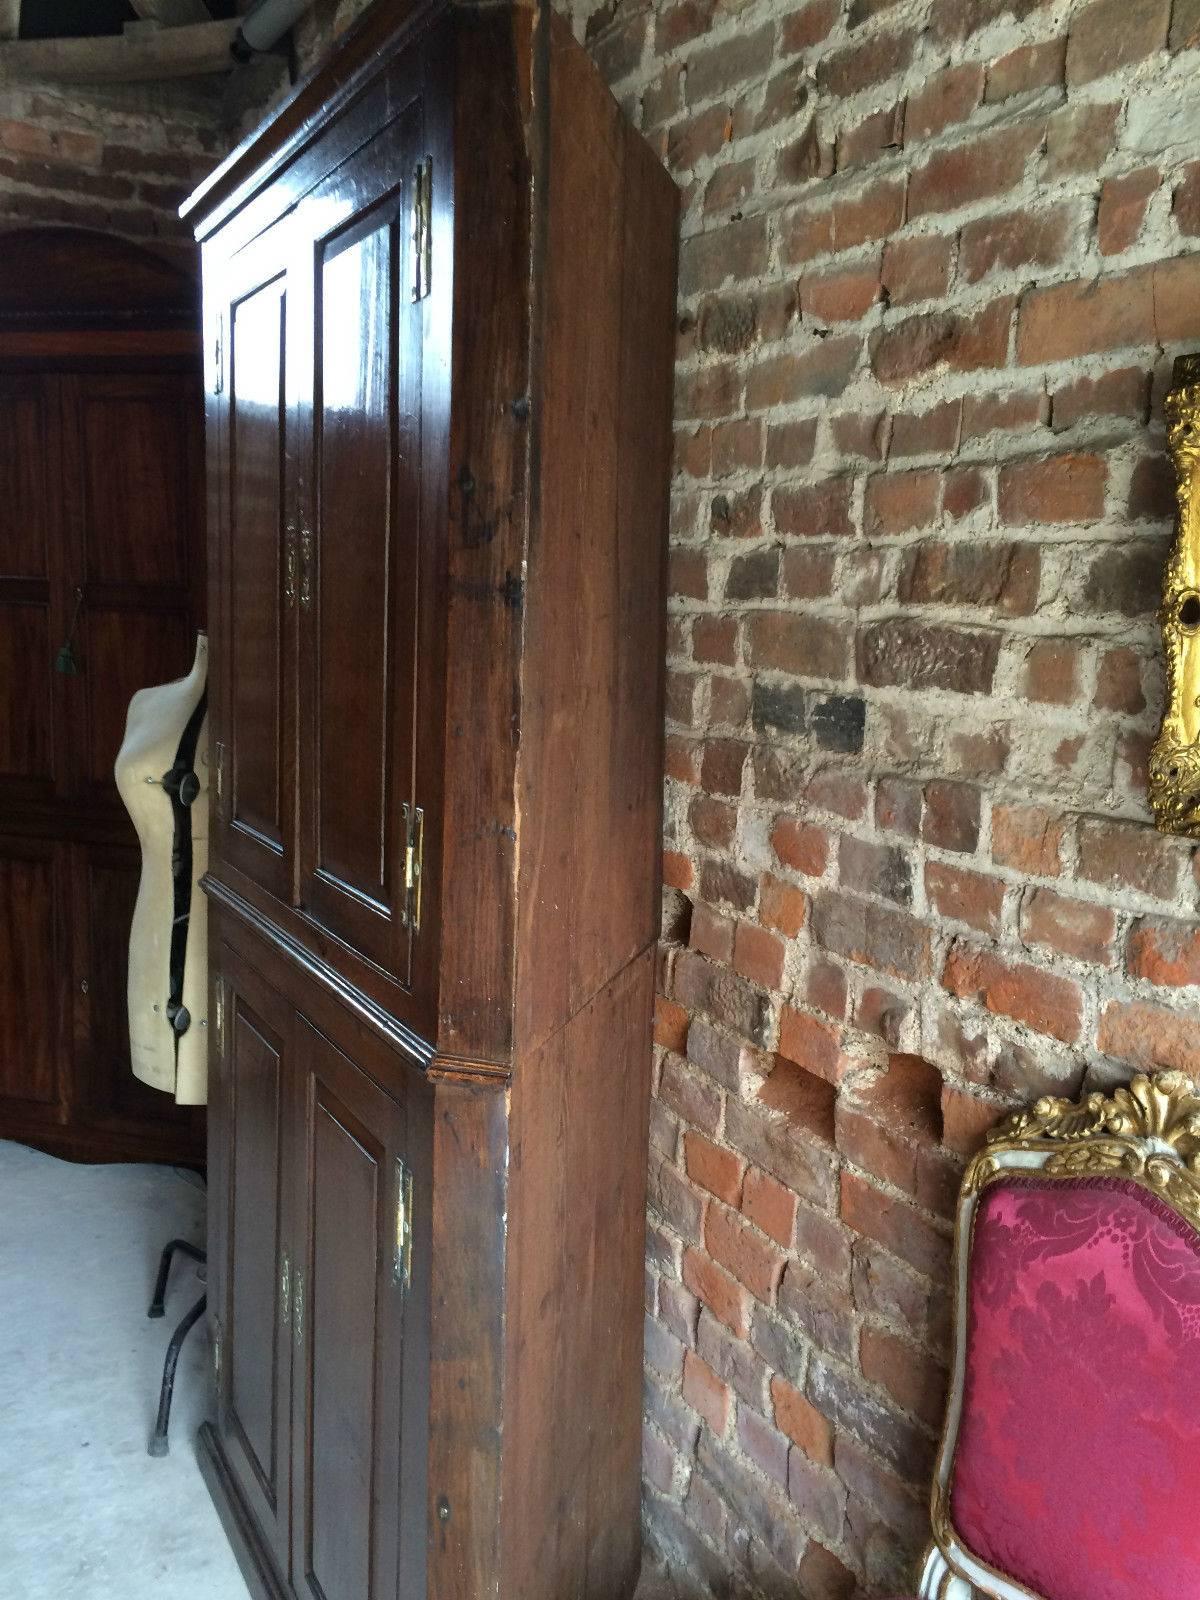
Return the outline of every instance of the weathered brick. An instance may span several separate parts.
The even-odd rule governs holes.
[[[990,103],[1000,102],[1021,94],[1061,85],[1064,77],[1066,42],[1065,37],[1017,47],[993,63],[988,67],[985,100]]]
[[[976,283],[993,272],[1056,264],[1065,257],[1070,242],[1072,215],[1070,208],[1064,205],[1045,210],[1022,210],[985,217],[964,226],[960,238],[959,272],[967,282]]]
[[[709,1310],[714,1316],[739,1338],[745,1339],[749,1330],[749,1295],[747,1289],[702,1251],[693,1248],[685,1251],[683,1262],[683,1281],[688,1288]]]
[[[1074,453],[1038,460],[1011,463],[1001,467],[998,483],[998,502],[1001,521],[1011,526],[1037,523],[1077,523],[1099,519],[1104,512],[1107,465],[1103,457]]]
[[[1184,859],[1176,844],[1147,826],[1089,818],[1081,823],[1079,830],[1079,875],[1086,880],[1119,889],[1133,889],[1143,894],[1168,899],[1174,898]]]
[[[814,898],[813,927],[816,938],[823,948],[846,959],[903,977],[915,979],[930,975],[932,963],[932,947],[928,928],[906,912],[856,897],[824,890]]]
[[[904,618],[894,618],[861,627],[856,648],[860,681],[876,686],[902,685],[915,690],[943,688],[961,694],[990,694],[1000,647],[999,634],[967,630],[946,624],[922,623]]]
[[[1005,886],[1002,880],[937,861],[928,861],[925,867],[925,891],[930,904],[942,916],[965,923],[982,932],[994,935],[999,931]]]
[[[785,816],[777,819],[771,833],[771,844],[781,864],[809,876],[818,877],[823,874],[829,855],[829,835],[823,828]]]
[[[1042,122],[1035,120],[976,137],[958,145],[937,151],[913,171],[908,189],[908,210],[910,217],[957,209],[1011,190],[1021,179],[1028,161],[1043,140],[1044,128]]]
[[[1127,948],[1127,964],[1130,975],[1166,987],[1192,986],[1200,983],[1200,932],[1193,923],[1165,918],[1146,917],[1138,919],[1130,931]]]
[[[714,1143],[699,1133],[689,1130],[685,1135],[684,1143],[685,1163],[688,1176],[701,1187],[729,1205],[740,1205],[744,1163],[735,1153]]]
[[[1042,887],[1034,890],[1022,906],[1021,919],[1022,938],[1028,943],[1042,946],[1079,960],[1104,965],[1111,964],[1117,919],[1110,908],[1066,897],[1049,888]]]
[[[837,477],[813,486],[795,487],[776,490],[771,498],[772,514],[777,532],[790,537],[848,537],[853,535],[854,527],[850,511],[854,483],[847,477]]]
[[[780,1377],[771,1379],[771,1392],[774,1419],[777,1425],[809,1459],[820,1464],[831,1466],[833,1462],[833,1432],[829,1420],[797,1389]]]
[[[851,655],[851,640],[848,624],[840,619],[786,612],[761,612],[751,617],[747,628],[750,660],[755,667],[771,668],[805,677],[841,681],[848,673]]]
[[[887,1392],[897,1404],[932,1428],[940,1424],[945,1402],[948,1377],[945,1368],[924,1351],[889,1331],[869,1325],[863,1328],[860,1349],[860,1359],[863,1376]]]
[[[704,1235],[705,1246],[712,1258],[758,1299],[768,1303],[772,1301],[783,1271],[785,1256],[774,1243],[766,1239],[755,1229],[747,1226],[736,1214],[719,1204],[709,1206],[706,1216]]]
[[[959,543],[927,542],[906,549],[898,583],[898,596],[906,604],[929,604],[990,609],[1011,616],[1029,616],[1037,604],[1040,575],[1040,554],[1037,545],[1022,543],[987,544],[974,541]]]
[[[849,1064],[843,1054],[841,1047],[842,1031],[840,1027],[789,1006],[783,1006],[780,1018],[779,1054],[832,1085],[840,1082]]]
[[[746,1174],[741,1205],[744,1217],[786,1250],[791,1246],[795,1230],[795,1222],[798,1203],[794,1194],[775,1179],[752,1167]]]
[[[1132,247],[1140,234],[1149,204],[1160,182],[1159,169],[1150,167],[1108,179],[1103,183],[1097,222],[1097,238],[1101,253],[1106,256],[1120,253]]]
[[[949,285],[953,248],[952,237],[944,235],[929,235],[889,240],[884,250],[881,275],[881,282],[890,305],[902,306],[936,298],[945,294]]]
[[[723,1435],[727,1429],[732,1406],[729,1388],[696,1353],[688,1349],[684,1354],[684,1365],[682,1385],[683,1398],[705,1421],[716,1434]]]
[[[1082,1021],[1082,993],[1075,981],[1051,974],[1027,963],[1007,961],[996,952],[955,942],[950,951],[943,972],[943,984],[954,995],[981,1003],[989,1010],[1021,1022],[1039,1032],[1071,1044],[1079,1037]]]
[[[1105,1006],[1097,1033],[1097,1045],[1100,1050],[1140,1069],[1175,1068],[1195,1076],[1200,1073],[1200,1016],[1194,1013],[1176,1012],[1149,1003],[1112,1000]]]
[[[937,517],[940,495],[940,476],[935,471],[917,471],[876,474],[867,479],[864,509],[864,527],[869,537],[894,535],[931,524]]]
[[[1066,80],[1071,87],[1087,83],[1138,62],[1166,46],[1171,7],[1170,0],[1095,0],[1072,17],[1068,41],[1066,63]]]
[[[905,140],[908,145],[936,136],[953,124],[964,122],[980,103],[984,90],[985,71],[981,63],[973,62],[944,68],[932,74],[908,99],[905,120]]]

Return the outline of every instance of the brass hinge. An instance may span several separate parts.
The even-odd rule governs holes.
[[[280,1320],[285,1327],[291,1322],[291,1298],[290,1261],[286,1249],[282,1255],[280,1274]]]
[[[288,522],[285,533],[284,590],[285,609],[291,609],[297,593],[297,574],[298,568],[297,535],[295,524]]]
[[[413,1182],[411,1172],[402,1158],[396,1158],[397,1187],[394,1274],[395,1281],[406,1291],[411,1281],[413,1232]]]
[[[414,172],[413,219],[413,258],[412,301],[418,302],[430,293],[432,258],[432,158],[428,157],[417,165]]]
[[[217,977],[215,987],[215,1027],[216,1049],[218,1059],[223,1061],[225,1048],[225,987],[223,978]]]
[[[213,394],[220,395],[224,390],[224,374],[223,370],[224,356],[224,317],[222,313],[218,313],[215,320],[215,328],[213,344],[214,377],[213,388]]]
[[[225,746],[223,741],[217,741],[215,749],[216,789],[216,796],[218,813],[223,814],[222,809],[224,797],[225,777]]]
[[[314,542],[314,537],[310,527],[304,526],[300,534],[300,574],[299,595],[301,607],[305,610],[310,609],[312,600],[312,573]]]
[[[304,1279],[300,1268],[295,1267],[292,1281],[293,1309],[293,1328],[294,1342],[297,1349],[301,1348],[303,1344],[304,1324]]]
[[[212,1346],[212,1357],[214,1380],[219,1389],[221,1375],[222,1349],[221,1329],[219,1321],[214,1320],[211,1325],[210,1330]]]
[[[420,930],[422,894],[424,821],[422,808],[403,803],[403,814],[405,833],[405,899],[402,923],[414,934]]]

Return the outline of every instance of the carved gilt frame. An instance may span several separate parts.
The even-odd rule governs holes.
[[[1046,1097],[990,1130],[987,1145],[967,1164],[956,1213],[954,1248],[954,1357],[946,1411],[931,1496],[932,1544],[924,1561],[919,1588],[920,1600],[970,1600],[975,1591],[998,1600],[1042,1600],[1041,1596],[988,1566],[970,1551],[957,1534],[950,1517],[950,1492],[965,1387],[969,1266],[974,1223],[981,1195],[993,1184],[1017,1173],[1065,1179],[1087,1176],[1119,1177],[1139,1184],[1170,1206],[1190,1227],[1200,1233],[1200,1099],[1190,1078],[1180,1071],[1166,1071],[1139,1076],[1109,1097],[1094,1091],[1077,1102]]]
[[[1166,700],[1162,723],[1149,760],[1149,796],[1159,830],[1200,838],[1200,480],[1200,354],[1177,358],[1173,372],[1173,386],[1166,399],[1167,441],[1175,471],[1178,508],[1174,544],[1165,570],[1159,620],[1162,633],[1166,674]]]

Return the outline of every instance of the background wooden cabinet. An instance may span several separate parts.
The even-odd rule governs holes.
[[[134,691],[184,675],[191,663],[203,611],[202,399],[195,287],[146,251],[102,236],[55,228],[6,234],[0,262],[0,936],[6,975],[0,1030],[10,1042],[0,1073],[0,1134],[80,1159],[202,1160],[204,1117],[139,1084],[130,1071],[125,997],[128,937],[141,866],[135,837],[111,775]]]
[[[217,1035],[210,1073],[210,1275],[222,1390],[217,1425],[201,1435],[201,1463],[256,1592],[284,1600],[629,1600],[639,1568],[644,1209],[653,978],[658,927],[664,607],[677,195],[562,23],[521,7],[372,7],[328,64],[192,198],[205,275],[214,732],[220,773],[209,878]]]

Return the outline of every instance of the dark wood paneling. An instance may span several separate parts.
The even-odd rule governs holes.
[[[53,680],[48,667],[55,653],[50,630],[50,603],[48,587],[44,599],[10,602],[0,597],[0,708],[0,786],[18,780],[20,787],[49,792],[54,782],[53,715]]]
[[[57,406],[57,393],[41,378],[0,376],[0,577],[50,578],[47,478],[57,459],[57,417],[50,414],[50,405]]]
[[[223,992],[225,1043],[221,1121],[225,1146],[219,1167],[223,1186],[219,1316],[227,1355],[219,1395],[218,1425],[227,1461],[276,1555],[286,1571],[290,1506],[290,1415],[291,1387],[290,1260],[288,1266],[288,1307],[282,1303],[286,1216],[283,1168],[286,1132],[296,1082],[291,1062],[293,1014],[288,1002],[251,966],[223,945],[218,953]]]
[[[548,195],[542,303],[538,533],[531,542],[519,784],[521,824],[518,946],[531,974],[519,987],[518,1035],[524,1048],[535,1047],[656,937],[662,722],[658,689],[665,622],[665,560],[668,484],[660,463],[669,455],[674,318],[674,186],[630,129],[565,24],[551,29]]]
[[[407,1121],[403,1106],[385,1094],[327,1037],[302,1018],[298,1020],[298,1061],[302,1077],[294,1155],[303,1313],[297,1305],[297,1385],[294,1412],[293,1575],[298,1592],[315,1600],[384,1600],[397,1594],[400,1535],[402,1395],[405,1290],[397,1250],[397,1209],[407,1148]]]
[[[64,852],[49,841],[0,838],[0,973],[4,973],[0,1021],[0,1099],[8,1103],[3,1110],[18,1113],[27,1105],[57,1112],[65,1091],[62,1075],[64,1048],[64,980],[70,960],[63,915],[66,903]]]
[[[195,635],[187,610],[111,607],[96,605],[81,615],[76,647],[81,666],[80,677],[71,683],[83,711],[81,733],[72,750],[76,761],[75,789],[86,793],[98,791],[104,800],[112,797],[114,761],[122,743],[130,700],[139,689],[185,677],[195,656]]]

